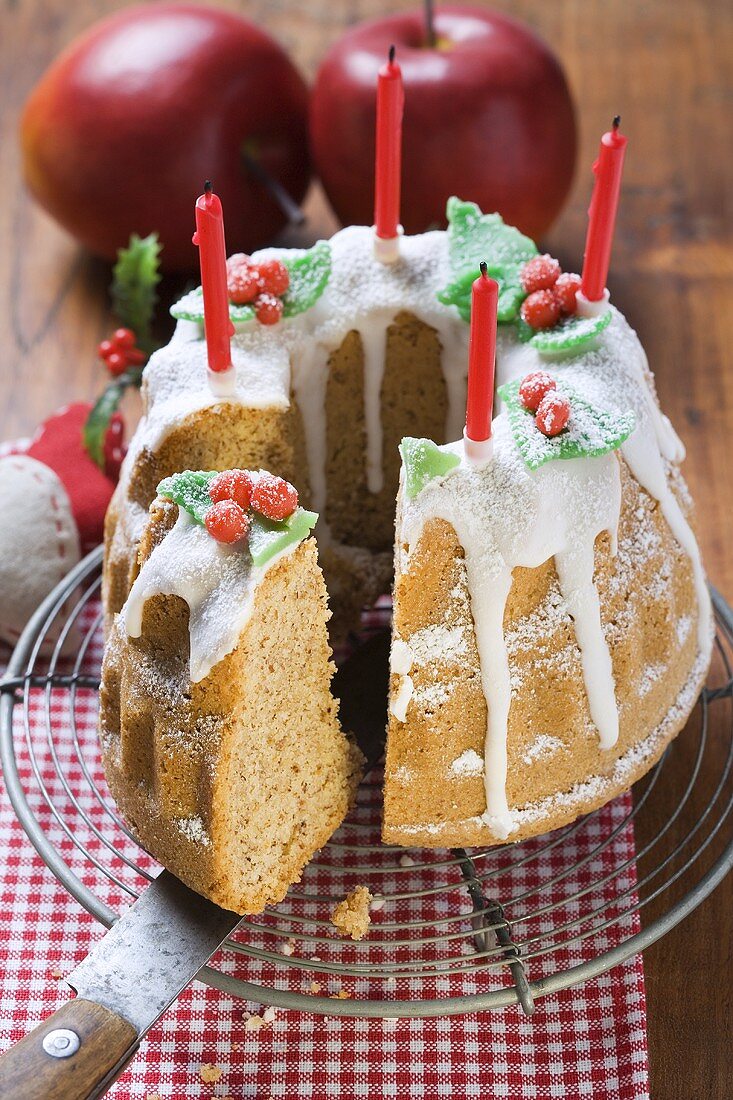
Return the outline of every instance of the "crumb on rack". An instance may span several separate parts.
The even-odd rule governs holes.
[[[333,924],[343,936],[349,936],[354,940],[362,940],[366,934],[370,924],[370,904],[372,900],[372,895],[366,886],[356,886],[334,909],[330,918]]]
[[[217,1065],[210,1063],[200,1064],[199,1071],[201,1079],[206,1083],[216,1084],[221,1078],[223,1074],[223,1070]]]
[[[351,999],[353,995],[352,993],[342,988],[341,987],[338,991],[329,995],[330,999],[338,999],[342,1000],[347,999]]]
[[[313,981],[311,983],[309,992],[314,995],[320,994],[322,987],[319,982]]]

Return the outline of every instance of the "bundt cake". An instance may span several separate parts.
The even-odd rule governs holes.
[[[406,439],[402,443],[403,466],[397,516],[390,708],[385,784],[384,840],[427,846],[486,845],[547,832],[609,801],[645,773],[684,724],[698,696],[710,661],[712,641],[711,607],[698,548],[690,524],[692,505],[678,467],[684,451],[668,420],[661,414],[641,344],[620,313],[611,309],[600,333],[570,354],[548,354],[510,332],[500,334],[496,365],[502,407],[493,422],[493,457],[482,465],[468,460],[463,441],[438,448],[430,440]],[[538,385],[564,398],[572,411],[562,433],[548,437],[538,427],[531,390]]]
[[[107,518],[104,589],[110,640],[105,666],[102,731],[111,790],[145,844],[196,888],[243,910],[276,898],[344,814],[355,771],[353,756],[333,717],[322,583],[312,540],[305,541],[257,579],[250,618],[226,648],[194,644],[199,628],[207,637],[206,599],[191,610],[162,562],[173,568],[185,538],[215,553],[205,529],[174,519],[175,506],[155,497],[158,483],[182,469],[277,468],[320,515],[316,531],[331,602],[342,627],[396,575],[384,830],[387,842],[439,846],[499,843],[552,829],[605,802],[645,772],[684,723],[703,681],[711,654],[712,618],[702,565],[692,529],[692,506],[679,470],[684,449],[659,407],[641,344],[622,316],[603,301],[592,316],[575,315],[571,305],[533,327],[521,274],[538,253],[532,241],[472,204],[453,199],[448,205],[448,230],[401,238],[396,263],[375,260],[373,230],[351,226],[307,251],[263,251],[257,262],[278,258],[290,274],[280,322],[262,325],[250,306],[231,304],[233,389],[225,396],[209,383],[200,288],[173,307],[179,324],[169,345],[153,355],[145,371],[142,415]],[[480,259],[498,283],[497,409],[491,462],[468,461],[460,436],[465,414],[471,285]],[[527,376],[541,374],[571,418],[544,434],[522,396]],[[308,758],[301,777],[269,775],[275,737],[288,748],[309,738],[325,748]],[[249,793],[229,742],[252,751],[257,782]],[[297,784],[296,810],[282,793]],[[292,840],[296,816],[306,833]],[[573,276],[562,289],[574,302]],[[398,485],[396,544],[392,529]]]
[[[187,471],[163,481],[140,540],[139,573],[121,610],[112,617],[102,670],[100,736],[108,785],[125,819],[146,849],[191,887],[233,912],[253,913],[282,898],[310,858],[340,824],[352,801],[361,771],[361,755],[341,731],[329,687],[333,669],[327,637],[328,604],[314,540],[308,536],[317,516],[293,505],[292,488],[262,472],[238,471],[221,475]]]

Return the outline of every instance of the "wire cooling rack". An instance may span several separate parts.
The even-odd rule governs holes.
[[[372,772],[362,785],[355,810],[281,904],[245,921],[198,978],[226,992],[255,1002],[336,1015],[373,1016],[438,1015],[519,1004],[529,1013],[538,997],[597,976],[659,939],[710,894],[733,864],[733,611],[713,590],[717,628],[714,667],[686,729],[633,792],[565,828],[522,844],[467,851],[392,848],[379,843],[380,774]],[[159,867],[137,844],[116,812],[104,783],[95,731],[101,648],[100,551],[90,554],[45,601],[24,631],[0,685],[0,757],[10,798],[27,835],[49,868],[84,908],[107,927],[156,874]],[[375,899],[369,937],[357,943],[339,938],[329,920],[333,906],[356,884],[367,884]]]

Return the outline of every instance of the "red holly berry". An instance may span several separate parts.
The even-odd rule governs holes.
[[[519,388],[519,398],[524,408],[531,411],[536,412],[541,402],[547,393],[556,389],[556,382],[550,374],[544,371],[537,371],[529,374],[524,378]]]
[[[273,520],[283,520],[292,514],[298,506],[298,494],[296,488],[282,478],[265,472],[255,479],[251,497],[251,507],[262,515]]]
[[[571,413],[571,407],[567,398],[556,392],[548,392],[540,403],[535,418],[535,424],[542,433],[550,438],[556,436],[567,426]]]
[[[118,479],[121,465],[126,452],[124,441],[124,423],[120,414],[116,412],[112,416],[105,434],[103,447],[104,465],[104,471],[107,477],[115,483]]]
[[[231,256],[227,261],[227,285],[230,301],[237,305],[250,304],[260,292],[261,288],[258,269],[252,263],[249,257],[242,253]]]
[[[288,269],[283,262],[277,259],[263,260],[258,266],[260,280],[263,291],[278,297],[287,291],[290,281]]]
[[[523,320],[534,329],[542,329],[554,326],[560,318],[560,304],[551,290],[543,289],[532,292],[521,305],[521,315]]]
[[[135,333],[130,328],[118,328],[112,335],[112,342],[117,345],[117,349],[131,349],[135,347],[136,341]]]
[[[146,356],[139,348],[134,347],[127,350],[125,353],[128,365],[132,365],[135,366],[144,364],[146,360]]]
[[[549,289],[553,287],[561,273],[561,267],[558,261],[548,254],[533,257],[533,258],[525,263],[520,274],[520,279],[523,289],[529,294],[539,290]]]
[[[123,352],[114,351],[106,357],[106,362],[109,372],[114,376],[118,376],[124,372],[127,366],[127,358]]]
[[[561,311],[565,314],[571,315],[575,313],[577,308],[577,302],[576,297],[581,285],[581,278],[577,274],[567,273],[563,273],[559,277],[553,289],[553,292],[560,305]]]
[[[110,339],[106,339],[99,344],[97,350],[99,357],[105,360],[113,353],[115,353],[117,349],[115,343]]]
[[[250,519],[242,508],[232,500],[223,500],[213,504],[205,514],[204,521],[207,530],[217,541],[228,544],[236,542],[247,536],[250,526]]]
[[[250,507],[253,484],[251,475],[248,471],[240,469],[234,469],[217,474],[209,484],[209,495],[214,503],[226,500],[232,500],[240,506],[245,512]]]
[[[281,318],[283,314],[283,304],[280,299],[268,293],[262,293],[257,298],[254,304],[256,317],[261,324],[268,325],[276,324]]]

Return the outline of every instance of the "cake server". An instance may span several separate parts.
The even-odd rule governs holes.
[[[77,995],[0,1057],[0,1097],[4,1100],[92,1100],[105,1094],[134,1055],[143,1037],[241,922],[241,916],[221,908],[188,888],[168,871],[163,870],[66,979]],[[334,691],[341,700],[341,717],[345,727],[351,729],[370,767],[378,760],[383,748],[386,706],[388,634],[373,639],[344,664],[334,679]]]
[[[144,1036],[241,921],[241,916],[222,909],[189,889],[169,872],[163,871],[66,979],[77,995],[0,1058],[0,1096],[5,1100],[91,1100],[104,1094],[130,1061]]]

